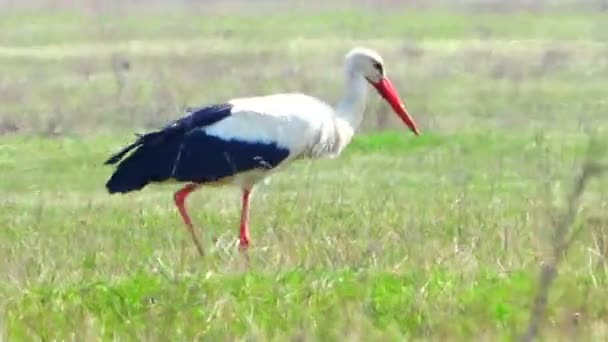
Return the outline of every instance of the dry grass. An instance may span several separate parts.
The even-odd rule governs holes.
[[[523,341],[533,341],[539,333],[540,326],[546,314],[549,292],[551,287],[555,281],[558,271],[559,264],[566,255],[571,245],[582,232],[585,226],[573,227],[580,209],[581,198],[584,193],[589,182],[603,174],[607,170],[607,166],[597,161],[604,158],[605,153],[598,153],[605,147],[602,145],[595,145],[592,139],[590,146],[587,159],[581,167],[580,175],[574,180],[571,192],[566,200],[567,204],[566,212],[562,214],[554,214],[551,219],[554,223],[553,230],[554,230],[551,242],[552,250],[550,259],[542,262],[537,293],[530,314],[530,320],[525,334],[522,338]],[[576,312],[573,316],[573,325],[578,325],[578,320],[581,314]]]

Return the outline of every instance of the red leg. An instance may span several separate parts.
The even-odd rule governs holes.
[[[192,192],[197,189],[199,185],[192,183],[185,186],[181,189],[175,192],[174,197],[175,203],[184,222],[186,226],[192,237],[194,243],[200,255],[202,256],[204,255],[203,250],[200,244],[192,223],[190,218],[185,207],[185,201],[187,196]]]
[[[242,209],[241,213],[240,234],[240,248],[244,250],[248,248],[250,242],[249,223],[249,209],[251,189],[244,189],[242,196]]]

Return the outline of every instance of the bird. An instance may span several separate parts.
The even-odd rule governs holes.
[[[145,134],[137,134],[135,141],[110,157],[104,164],[117,166],[105,185],[109,194],[123,194],[140,190],[150,184],[178,183],[182,186],[173,195],[175,206],[199,254],[203,256],[204,252],[186,207],[186,198],[195,191],[205,186],[235,186],[241,189],[241,213],[238,244],[240,249],[246,251],[250,245],[249,219],[250,215],[250,199],[255,186],[261,181],[295,161],[303,159],[337,158],[350,142],[363,119],[369,90],[373,87],[411,131],[418,137],[420,131],[388,76],[383,59],[377,51],[364,47],[355,47],[346,53],[343,63],[345,84],[342,98],[333,106],[317,98],[297,92],[242,97],[188,109],[180,118],[171,121],[163,127]]]

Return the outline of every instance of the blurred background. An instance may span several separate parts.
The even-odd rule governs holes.
[[[492,129],[504,130],[538,128],[562,131],[593,123],[602,116],[606,101],[604,81],[608,68],[608,48],[603,44],[608,37],[607,0],[515,0],[396,0],[280,1],[276,0],[184,1],[153,0],[145,1],[100,1],[2,0],[0,6],[0,132],[31,132],[50,134],[114,133],[118,131],[155,127],[180,114],[183,108],[238,97],[277,92],[302,91],[335,103],[342,90],[342,57],[351,47],[361,45],[377,49],[385,58],[388,71],[415,117],[426,131],[443,132]],[[363,129],[367,131],[389,128],[397,122],[380,100],[372,99]]]

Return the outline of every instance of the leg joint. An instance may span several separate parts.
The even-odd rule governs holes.
[[[175,192],[174,195],[174,200],[176,205],[181,206],[183,205],[187,196],[198,187],[198,185],[193,183],[185,186],[181,189]]]

